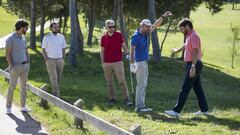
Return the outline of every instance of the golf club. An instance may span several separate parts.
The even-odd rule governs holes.
[[[129,66],[130,78],[131,86],[132,100],[134,107],[135,105],[135,93],[133,81],[133,77],[132,73],[130,69],[131,66],[130,55],[126,55],[126,59],[128,60]]]

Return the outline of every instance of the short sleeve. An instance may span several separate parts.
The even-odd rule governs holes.
[[[9,48],[7,49],[12,48],[12,41],[10,36],[6,41],[5,44],[6,42],[6,48]]]
[[[46,37],[44,37],[42,42],[42,46],[40,46],[44,49],[48,48],[47,47]]]
[[[62,47],[63,49],[67,47],[66,41],[64,36],[62,35],[63,40]]]
[[[194,34],[193,34],[191,38],[192,49],[193,48],[200,48],[200,39],[198,35]]]
[[[135,46],[136,47],[138,43],[137,38],[138,40],[138,37],[135,33],[131,38],[131,46]]]
[[[101,47],[105,47],[104,40],[104,34],[101,38],[100,42],[101,46]]]
[[[120,40],[121,44],[125,41],[122,33],[120,33]]]

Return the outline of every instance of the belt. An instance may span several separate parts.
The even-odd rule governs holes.
[[[61,57],[59,58],[47,58],[53,60],[59,60],[63,58]]]
[[[26,64],[28,62],[26,61],[25,61],[20,64]]]
[[[186,61],[186,64],[192,64],[192,61]],[[197,60],[197,62],[201,62],[201,60]]]

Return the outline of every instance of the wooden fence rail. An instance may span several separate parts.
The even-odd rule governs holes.
[[[68,112],[74,116],[84,121],[89,123],[95,127],[111,135],[134,135],[134,134],[129,132],[114,125],[106,121],[91,114],[83,110],[56,97],[46,92],[41,89],[36,87],[31,84],[27,83],[27,88],[32,92],[38,96],[46,100],[56,106]],[[5,72],[4,70],[0,69],[0,75],[5,77],[9,79],[10,77],[9,73]]]

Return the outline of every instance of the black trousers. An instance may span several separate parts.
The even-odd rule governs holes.
[[[196,66],[196,73],[195,77],[191,78],[189,76],[189,72],[191,68],[191,62],[187,62],[186,65],[186,71],[185,78],[182,85],[182,88],[179,95],[178,101],[174,108],[172,109],[176,112],[180,113],[188,97],[190,91],[193,87],[193,89],[197,97],[199,106],[201,111],[204,112],[208,111],[208,106],[207,101],[205,96],[204,91],[201,84],[201,74],[203,65],[201,61],[197,61]]]

